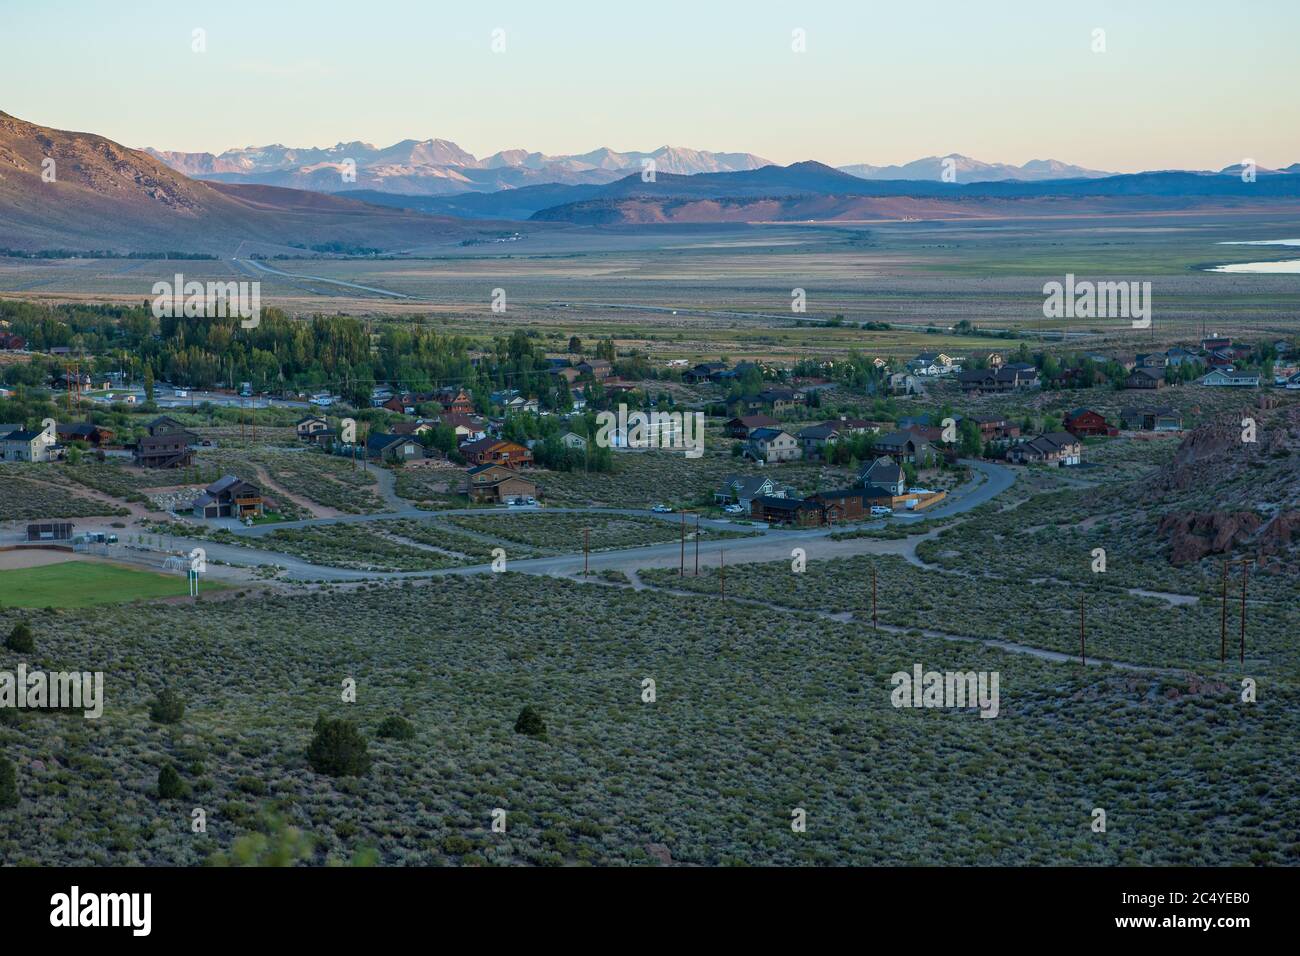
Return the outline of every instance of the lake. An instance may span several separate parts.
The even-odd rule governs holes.
[[[1228,273],[1283,274],[1300,274],[1300,259],[1259,262],[1235,263],[1212,268],[1208,271]],[[1300,239],[1281,239],[1275,240],[1241,241],[1224,242],[1219,244],[1229,245],[1300,247]]]

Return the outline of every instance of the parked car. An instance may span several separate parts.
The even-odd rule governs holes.
[[[892,514],[892,508],[881,506],[872,506],[869,513],[874,517],[887,516]]]
[[[740,504],[736,503],[727,505],[723,509],[726,514],[740,514],[744,513],[744,507]]]
[[[674,509],[673,508],[663,504],[657,504],[651,508],[653,513],[672,513]]]

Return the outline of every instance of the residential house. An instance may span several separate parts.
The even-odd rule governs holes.
[[[1165,387],[1164,368],[1137,367],[1124,379],[1124,388],[1129,389],[1159,389]]]
[[[929,463],[935,455],[928,442],[911,431],[900,430],[881,437],[876,440],[874,446],[875,451],[892,459],[900,464],[911,463],[923,466]]]
[[[796,435],[802,449],[803,457],[808,459],[824,457],[828,446],[833,445],[840,436],[838,428],[834,422],[823,422],[801,429]]]
[[[435,425],[432,421],[417,419],[412,421],[404,420],[393,424],[387,433],[417,440],[433,431]]]
[[[476,502],[493,502],[500,503],[521,497],[535,497],[537,493],[537,483],[513,468],[498,463],[485,463],[468,468],[463,492]]]
[[[612,372],[612,368],[611,364],[608,360],[598,359],[592,360],[585,360],[579,363],[576,367],[581,374],[591,376],[598,381],[602,381],[610,376]]]
[[[994,415],[974,416],[972,419],[979,428],[982,441],[989,442],[1018,438],[1020,434],[1020,427],[1002,416]]]
[[[802,390],[786,388],[770,388],[759,392],[757,398],[765,405],[770,405],[774,413],[778,413],[805,405],[807,398],[806,392]]]
[[[1007,453],[1007,460],[1019,464],[1039,463],[1060,466],[1080,464],[1082,457],[1082,443],[1077,437],[1067,432],[1055,432],[1044,434],[1012,446]]]
[[[718,381],[717,377],[726,372],[727,368],[726,364],[721,362],[708,362],[697,364],[682,374],[682,379],[686,384],[700,384],[707,381]]]
[[[868,507],[866,503],[868,493],[861,488],[850,488],[822,491],[815,493],[804,500],[818,506],[820,513],[820,523],[830,525],[860,519],[865,516]]]
[[[460,453],[470,465],[499,464],[514,468],[518,468],[531,465],[533,461],[532,452],[524,446],[506,439],[489,437],[461,445],[459,449]]]
[[[729,437],[743,440],[748,438],[751,431],[758,428],[771,427],[780,427],[780,421],[766,414],[753,414],[730,419],[724,427],[724,433]]]
[[[1296,372],[1298,373],[1286,379],[1284,387],[1289,390],[1293,390],[1300,389],[1300,372]]]
[[[920,386],[916,377],[910,373],[898,372],[889,374],[886,387],[889,393],[895,395],[908,395],[917,394],[920,390]]]
[[[720,505],[739,504],[749,513],[753,501],[761,497],[785,497],[786,491],[777,485],[772,478],[765,476],[751,476],[731,475],[725,479],[720,489],[714,493],[714,501]]]
[[[991,392],[1006,392],[1034,388],[1040,385],[1036,367],[1022,363],[1018,363],[994,368],[958,372],[958,381],[964,391],[980,393]]]
[[[1101,414],[1091,409],[1083,408],[1077,408],[1069,413],[1065,418],[1063,424],[1066,431],[1077,437],[1092,436],[1113,436],[1118,435],[1118,429],[1114,426],[1109,424]]]
[[[571,449],[585,451],[588,447],[588,438],[571,431],[563,434],[560,439],[561,445],[567,449]]]
[[[0,332],[0,350],[9,351],[20,351],[26,348],[26,342],[24,338],[16,333],[8,332]]]
[[[1140,353],[1135,356],[1135,368],[1140,369],[1164,369],[1167,364],[1167,358],[1165,353],[1161,352],[1155,353]]]
[[[51,449],[54,443],[44,430],[34,430],[18,429],[0,437],[0,460],[11,462],[43,462],[51,460]]]
[[[170,416],[159,416],[146,424],[147,433],[138,439],[133,451],[134,462],[140,467],[153,468],[171,468],[188,467],[193,461],[193,446],[198,443],[198,436]]]
[[[771,463],[777,463],[797,460],[802,457],[802,450],[797,439],[784,429],[775,427],[765,427],[750,431],[746,452],[756,460]]]
[[[1260,386],[1260,376],[1237,372],[1227,369],[1218,368],[1211,371],[1197,381],[1200,385],[1218,387],[1245,387],[1254,388]]]
[[[550,374],[556,377],[564,380],[566,384],[571,386],[580,378],[582,374],[576,367],[570,366],[550,369]]]
[[[941,352],[922,352],[907,364],[908,369],[917,375],[931,377],[953,374],[961,371],[961,366],[955,363],[953,358]]]
[[[1171,367],[1178,367],[1187,364],[1204,365],[1204,360],[1200,354],[1184,348],[1175,346],[1165,351],[1166,364]]]
[[[815,526],[822,523],[821,507],[817,502],[807,499],[767,496],[760,496],[754,500],[749,514],[758,520],[777,525],[791,525],[803,527]]]
[[[439,425],[451,428],[455,433],[458,445],[463,442],[474,441],[484,438],[487,434],[487,424],[483,419],[469,415],[447,412],[439,416],[437,420]]]
[[[893,497],[902,495],[905,490],[905,474],[901,466],[891,458],[882,456],[863,468],[859,475],[858,483],[868,494],[871,498]]]
[[[318,434],[330,430],[328,422],[325,418],[317,416],[307,416],[295,422],[295,429],[298,440],[314,443],[319,441]]]
[[[1209,337],[1201,339],[1200,344],[1201,348],[1206,351],[1212,351],[1229,348],[1232,344],[1232,337],[1213,335]]]
[[[234,475],[227,475],[207,487],[202,495],[195,499],[192,506],[194,517],[206,519],[225,517],[242,518],[259,516],[264,513],[265,503],[259,487]]]
[[[81,441],[93,447],[98,448],[111,442],[115,432],[108,428],[90,423],[61,423],[56,426],[56,435],[61,442]]]
[[[404,462],[426,458],[425,447],[414,436],[388,433],[371,433],[366,440],[366,456],[372,459],[388,462]]]
[[[402,393],[404,394],[394,396],[383,403],[380,407],[399,414],[413,415],[416,411],[417,397],[410,393]]]
[[[474,406],[472,398],[463,388],[444,387],[437,390],[434,395],[434,400],[447,412],[467,415],[474,413]]]
[[[1124,428],[1132,430],[1161,431],[1178,431],[1182,429],[1182,415],[1176,408],[1166,407],[1136,408],[1126,408],[1121,411],[1121,422]]]

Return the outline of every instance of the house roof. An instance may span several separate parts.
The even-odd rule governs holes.
[[[775,490],[775,485],[768,476],[749,476],[731,475],[725,479],[721,489],[723,493],[734,495],[738,497],[754,498],[762,489],[770,483]]]
[[[375,434],[371,434],[367,437],[366,446],[369,451],[382,451],[396,444],[413,441],[412,436],[394,434],[380,433]]]
[[[824,440],[834,437],[838,434],[839,428],[838,423],[833,423],[826,422],[809,426],[802,429],[797,433],[797,437],[801,439]]]
[[[3,440],[8,441],[12,441],[31,442],[39,437],[44,433],[41,431],[31,431],[23,429],[11,432],[3,436]]]
[[[861,470],[860,477],[868,482],[878,484],[894,484],[903,479],[904,473],[901,467],[889,457],[880,457]]]
[[[205,489],[207,495],[215,497],[222,493],[240,485],[247,485],[254,487],[248,482],[235,475],[226,475],[210,485]]]
[[[738,422],[747,428],[751,428],[779,426],[779,421],[765,414],[753,414],[738,417],[730,420],[729,424]]]
[[[756,499],[756,503],[760,504],[763,509],[768,510],[791,512],[813,507],[812,503],[803,499],[763,495]]]
[[[783,434],[788,434],[784,429],[777,427],[762,427],[751,431],[749,436],[751,440],[762,442],[769,442],[774,440]]]

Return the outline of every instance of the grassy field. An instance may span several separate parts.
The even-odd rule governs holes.
[[[151,572],[116,564],[85,561],[68,561],[36,567],[0,570],[0,604],[9,607],[36,608],[79,608],[185,595],[186,583],[183,575]],[[221,585],[205,582],[204,591],[220,589]]]

